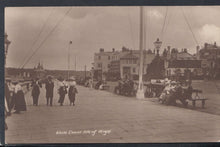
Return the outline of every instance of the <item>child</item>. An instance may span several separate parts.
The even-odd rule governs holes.
[[[75,104],[74,105],[75,100],[75,96],[77,92],[78,94],[78,92],[75,85],[76,85],[75,82],[72,82],[69,88],[68,94],[70,102],[70,106],[73,102],[73,107]]]

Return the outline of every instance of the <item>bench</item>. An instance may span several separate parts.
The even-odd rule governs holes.
[[[202,108],[205,108],[205,101],[208,99],[204,98],[201,98],[199,95],[199,93],[202,93],[202,91],[197,89],[193,89],[193,92],[196,93],[195,97],[189,100],[192,101],[193,108],[197,107],[196,106],[196,101],[201,101],[202,105]]]
[[[103,87],[103,90],[109,90],[109,87],[111,86],[107,85],[103,85],[102,89]]]
[[[201,101],[202,103],[202,108],[205,108],[205,101],[208,99],[204,98],[199,98],[197,99],[191,99],[193,107],[195,108],[196,106],[196,101]]]

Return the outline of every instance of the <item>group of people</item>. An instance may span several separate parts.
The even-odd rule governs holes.
[[[12,113],[18,114],[22,111],[26,111],[26,104],[23,89],[22,91],[22,87],[19,83],[19,81],[15,80],[6,79],[5,82],[5,118],[11,115],[12,111],[15,111]],[[6,122],[5,125],[5,129],[7,130],[8,128]]]
[[[134,80],[128,79],[123,79],[125,80],[121,80],[118,82],[118,86],[116,86],[114,92],[118,94],[127,96],[131,96],[135,95],[136,92],[134,91],[136,91],[135,84],[133,81]]]
[[[5,82],[5,117],[6,117],[10,116],[12,111],[15,111],[12,113],[18,114],[22,111],[26,111],[27,110],[26,106],[25,95],[22,87],[17,80],[6,79]],[[71,79],[69,85],[65,83],[64,79],[61,77],[57,79],[59,80],[58,84],[58,90],[59,98],[58,103],[60,103],[60,106],[63,106],[65,96],[67,93],[70,101],[70,105],[75,105],[75,98],[78,91],[76,87],[76,83],[75,79]],[[51,76],[48,76],[45,82],[46,96],[46,102],[47,106],[52,106],[53,104],[54,88],[54,84],[53,80]],[[42,88],[42,83],[37,77],[34,81],[32,79],[31,88],[32,86],[31,95],[33,99],[33,105],[38,107],[38,103],[40,94],[40,88]],[[6,122],[5,125],[5,129],[7,129],[8,128]],[[29,88],[29,82],[27,85],[27,91]]]
[[[58,103],[60,103],[60,106],[63,106],[64,101],[66,93],[68,95],[70,101],[70,105],[75,105],[75,97],[78,92],[76,86],[75,78],[74,80],[73,77],[70,81],[69,85],[67,84],[66,83],[62,77],[59,77],[58,80],[59,80],[58,85],[58,90],[59,98]],[[53,105],[54,87],[54,83],[51,76],[48,76],[48,77],[45,83],[46,95],[46,102],[47,106],[51,106]],[[37,106],[38,105],[38,101],[40,93],[40,88],[42,88],[42,82],[39,81],[39,79],[37,79],[32,82],[32,89],[33,105]]]
[[[70,79],[69,87],[68,85],[67,85],[62,77],[61,77],[57,80],[59,80],[59,86],[58,90],[59,98],[58,103],[60,103],[60,107],[61,105],[62,107],[64,102],[65,96],[68,92],[69,102],[70,100],[70,105],[73,105],[74,107],[75,103],[75,99],[76,95],[78,92],[78,91],[76,87],[76,83],[75,79]]]
[[[176,100],[180,100],[181,103],[185,106],[189,105],[188,104],[187,99],[192,99],[192,95],[193,89],[191,85],[191,83],[189,83],[185,86],[180,83],[181,82],[169,81],[171,82],[166,82],[166,85],[162,93],[159,98],[159,101],[163,101],[161,102],[168,105],[176,105]]]

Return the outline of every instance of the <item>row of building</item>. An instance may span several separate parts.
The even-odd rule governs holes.
[[[68,76],[71,77],[73,76],[80,79],[83,78],[87,77],[91,77],[91,72],[89,71],[85,71],[63,70],[52,70],[44,69],[43,64],[42,64],[39,62],[36,67],[30,68],[15,68],[9,67],[5,68],[5,77],[7,78],[23,80],[29,80],[37,78],[42,79],[46,79],[48,75],[55,77],[53,78],[59,78],[61,75],[64,79],[68,79]]]
[[[143,51],[144,60],[143,73],[146,76],[153,75],[157,75],[159,71],[163,78],[164,77],[183,76],[189,73],[195,77],[203,77],[207,75],[213,77],[217,77],[219,73],[220,65],[220,47],[215,44],[217,43],[211,44],[205,43],[203,47],[196,46],[196,53],[192,55],[185,49],[179,50],[175,48],[168,47],[164,49],[162,53],[156,52],[149,49]],[[106,78],[120,79],[124,78],[137,79],[138,77],[140,58],[139,59],[140,54],[140,50],[134,50],[124,47],[120,51],[116,51],[113,47],[112,51],[105,51],[102,47],[99,52],[94,54],[94,61],[93,65],[94,67],[93,71],[95,79]]]

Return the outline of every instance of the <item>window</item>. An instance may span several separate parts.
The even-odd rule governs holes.
[[[110,60],[110,56],[108,56],[108,60]]]
[[[133,73],[136,73],[136,68],[133,68]]]
[[[98,67],[101,68],[102,67],[102,63],[98,63]]]
[[[99,61],[101,58],[101,56],[98,56]]]
[[[137,62],[137,60],[133,60],[133,63],[136,64]]]

